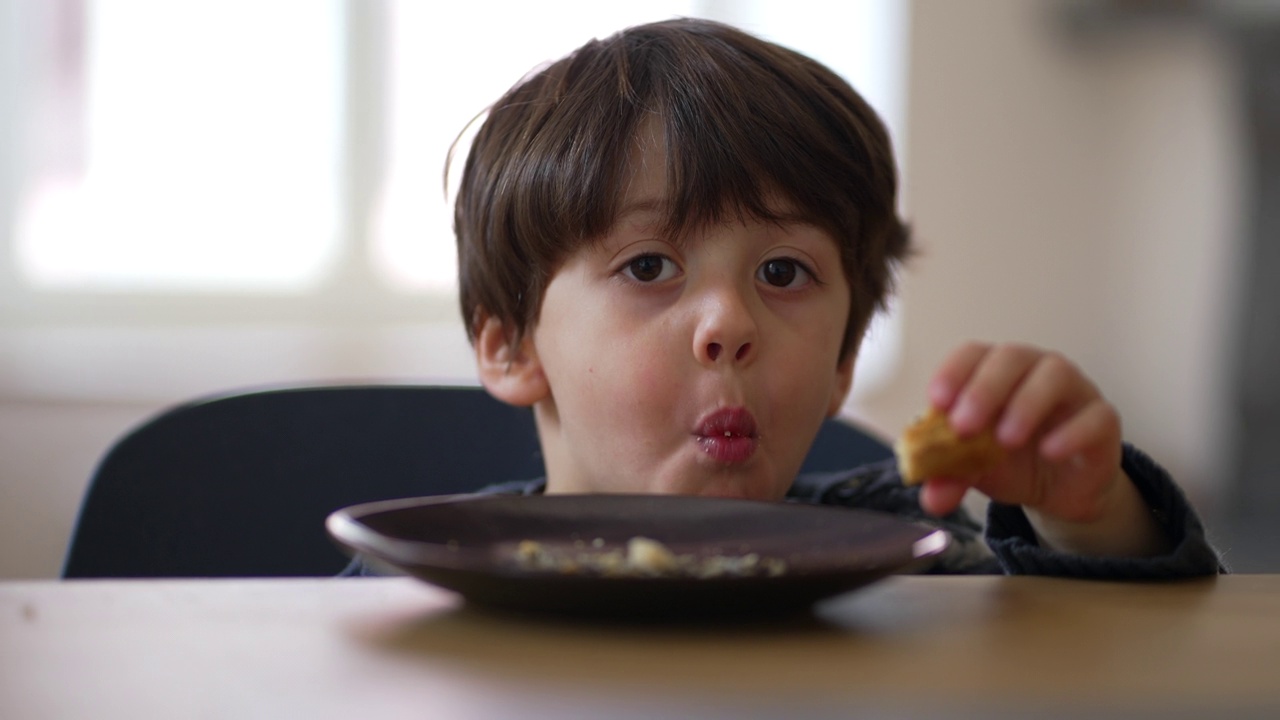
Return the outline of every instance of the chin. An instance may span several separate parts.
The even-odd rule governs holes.
[[[695,496],[732,499],[742,499],[769,502],[782,501],[790,484],[782,484],[758,467],[749,472],[746,468],[707,467],[698,465],[680,467],[668,467],[652,473],[646,478],[632,476],[628,478],[617,478],[609,492]]]
[[[694,487],[689,487],[676,491],[677,494],[684,494],[718,498],[750,500],[772,502],[781,500],[785,494],[785,490],[780,492],[771,487],[766,487],[746,481],[742,478],[722,477],[701,483]]]
[[[722,488],[719,488],[699,494],[705,497],[729,499],[736,499],[760,501],[772,501],[773,498],[750,493],[738,488],[726,489]]]

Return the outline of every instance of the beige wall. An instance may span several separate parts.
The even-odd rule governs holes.
[[[1237,190],[1229,57],[1206,33],[1177,31],[1085,43],[1066,41],[1050,14],[1054,4],[1009,0],[931,1],[913,5],[906,167],[908,205],[923,252],[902,280],[902,364],[886,385],[863,394],[857,414],[886,433],[893,433],[923,404],[923,387],[934,366],[953,345],[965,338],[1029,341],[1057,348],[1080,362],[1122,408],[1129,435],[1174,470],[1200,503],[1210,505],[1225,480],[1213,472],[1229,439],[1224,399],[1227,330],[1236,247]],[[361,332],[294,329],[185,329],[177,333],[0,331],[0,577],[55,577],[86,479],[110,440],[169,402],[233,386],[327,378],[465,378],[471,376],[461,332],[454,326]]]
[[[1209,505],[1226,480],[1216,472],[1230,440],[1225,394],[1239,220],[1238,154],[1231,56],[1206,29],[1180,28],[1089,38],[1069,38],[1053,14],[1054,4],[1004,0],[921,2],[914,6],[908,116],[907,203],[923,252],[902,279],[904,363],[889,386],[865,399],[862,413],[877,426],[893,432],[918,411],[929,374],[950,349],[965,338],[1038,343],[1062,351],[1083,366],[1122,411],[1128,436],[1167,465],[1202,504]]]

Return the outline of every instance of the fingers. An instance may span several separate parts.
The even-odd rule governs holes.
[[[1122,433],[1120,416],[1114,407],[1098,396],[1041,440],[1039,451],[1046,459],[1056,462],[1061,462],[1080,454],[1088,454],[1093,448],[1107,448],[1118,446]]]
[[[940,410],[949,411],[960,393],[982,360],[990,350],[990,345],[978,343],[967,343],[954,350],[944,361],[929,384],[927,391],[930,403]]]
[[[1059,354],[1023,345],[970,343],[960,347],[947,357],[927,387],[931,404],[947,414],[954,431],[963,438],[991,429],[998,443],[1008,451],[1000,464],[989,471],[962,478],[929,478],[919,494],[922,509],[934,515],[945,515],[958,508],[967,489],[976,489],[994,500],[1037,508],[1055,517],[1078,517],[1082,508],[1095,507],[1098,493],[1115,475],[1121,451],[1121,423],[1117,411],[1079,368]]]
[[[1002,415],[1012,396],[1044,355],[1042,351],[1027,346],[1013,345],[990,346],[970,345],[961,348],[949,358],[939,373],[943,383],[961,382],[960,389],[948,411],[952,426],[960,436],[969,436],[993,425]]]
[[[1049,422],[1057,418],[1065,418],[1100,396],[1099,392],[1077,367],[1061,355],[1029,346],[1012,344],[995,346],[978,343],[970,343],[960,347],[946,359],[929,385],[928,394],[932,405],[947,412],[952,425],[959,435],[968,436],[992,426],[1001,444],[1011,448],[1023,445]]]
[[[1039,429],[1059,418],[1067,419],[1100,396],[1098,390],[1072,363],[1056,353],[1042,353],[1005,405],[995,431],[998,442],[1007,447],[1018,447],[1026,443]]]

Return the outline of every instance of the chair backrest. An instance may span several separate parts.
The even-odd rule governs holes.
[[[365,385],[268,389],[203,399],[162,412],[124,436],[100,461],[84,499],[63,569],[63,577],[197,577],[320,576],[336,574],[347,561],[324,532],[324,518],[334,509],[371,500],[472,491],[498,481],[539,477],[544,471],[531,410],[504,405],[478,387]],[[890,456],[890,448],[849,425],[828,420],[805,464],[806,471],[839,469]]]

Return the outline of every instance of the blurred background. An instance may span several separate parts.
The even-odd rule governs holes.
[[[1280,291],[1266,281],[1279,267],[1280,177],[1280,2],[1255,1],[861,0],[856,2],[665,0],[436,3],[412,0],[0,0],[0,579],[57,577],[82,493],[98,459],[116,438],[166,406],[199,396],[247,387],[308,382],[473,382],[476,376],[453,296],[455,263],[443,171],[449,145],[474,117],[531,68],[623,26],[680,14],[718,18],[811,54],[850,79],[888,121],[900,157],[904,212],[913,224],[922,253],[904,272],[893,311],[874,325],[846,414],[888,438],[923,408],[927,378],[949,350],[965,339],[1030,342],[1060,350],[1083,367],[1122,411],[1127,437],[1169,467],[1211,526],[1211,535],[1235,569],[1280,571],[1280,483],[1276,479],[1280,426]]]

